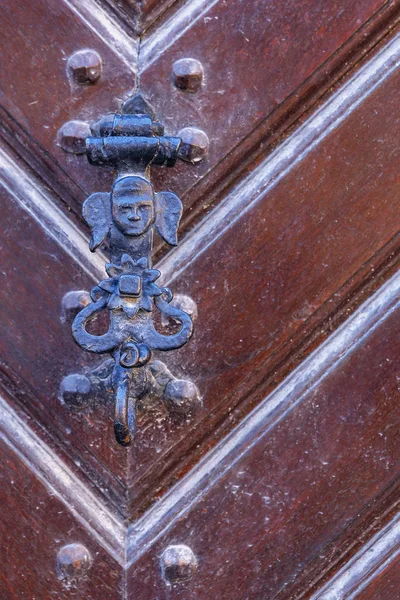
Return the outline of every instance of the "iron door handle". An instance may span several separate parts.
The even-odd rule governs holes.
[[[93,253],[108,237],[109,242],[110,262],[105,266],[108,276],[91,290],[91,302],[76,315],[72,325],[73,336],[78,345],[89,352],[111,354],[112,360],[107,362],[106,368],[108,385],[115,397],[114,431],[117,442],[124,446],[130,445],[134,438],[136,423],[136,403],[155,387],[163,389],[164,401],[181,409],[199,401],[199,394],[196,386],[189,381],[175,379],[162,362],[151,359],[153,350],[167,351],[179,348],[189,341],[193,330],[192,318],[186,311],[171,304],[172,294],[169,289],[158,285],[160,272],[152,267],[152,254],[154,229],[169,245],[177,245],[177,232],[182,213],[182,201],[172,192],[154,192],[149,176],[150,165],[173,167],[180,154],[181,138],[164,136],[164,127],[152,118],[152,107],[139,94],[125,102],[121,114],[107,115],[90,127],[92,135],[86,139],[86,154],[91,165],[111,165],[118,171],[111,191],[94,193],[83,203],[83,217],[91,229],[90,249]],[[153,318],[153,307],[180,324],[179,331],[167,336],[156,330]],[[109,329],[103,335],[94,335],[86,330],[87,323],[105,309],[109,311]]]

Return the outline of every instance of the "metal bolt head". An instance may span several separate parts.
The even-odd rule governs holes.
[[[182,544],[178,545],[169,545],[161,556],[161,568],[164,578],[169,582],[174,583],[190,579],[193,575],[197,567],[197,560],[191,548],[185,545]]]
[[[57,137],[57,144],[65,151],[74,154],[84,154],[86,151],[86,138],[91,135],[89,124],[83,121],[73,120],[65,123],[58,132]]]
[[[87,548],[81,544],[77,543],[73,543],[62,547],[57,554],[57,572],[60,579],[66,580],[70,583],[76,582],[87,574],[92,564],[92,558]]]
[[[87,376],[80,374],[71,374],[63,378],[61,384],[59,397],[61,401],[70,407],[80,410],[86,407],[89,403],[91,395],[91,382]]]
[[[172,71],[172,79],[175,86],[180,89],[190,92],[196,92],[201,88],[203,81],[204,73],[202,65],[198,60],[191,58],[184,58],[179,60],[178,60],[173,64]]]
[[[205,132],[199,129],[191,127],[188,127],[181,130],[178,134],[182,141],[179,151],[179,159],[195,164],[201,162],[207,156],[209,147],[209,139]]]
[[[62,300],[61,313],[61,322],[71,324],[75,317],[81,309],[91,303],[91,298],[89,292],[81,290],[74,290],[65,294]]]
[[[198,311],[197,306],[194,300],[190,296],[183,294],[175,294],[170,304],[174,307],[184,311],[192,318],[193,322],[195,322],[198,316]],[[161,320],[163,327],[167,327],[171,320],[174,320],[162,313]]]
[[[77,84],[84,85],[91,85],[95,83],[100,79],[102,72],[102,63],[101,56],[94,50],[88,49],[84,49],[76,52],[69,57],[67,64],[68,73]]]
[[[194,411],[196,407],[200,404],[201,400],[199,391],[196,385],[189,380],[175,379],[170,381],[169,381],[165,388],[164,392],[163,399],[169,411],[178,415],[186,415]]]

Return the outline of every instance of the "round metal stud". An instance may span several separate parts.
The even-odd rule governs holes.
[[[164,578],[171,583],[176,583],[190,579],[193,575],[197,567],[197,560],[191,548],[185,545],[182,544],[178,545],[169,545],[161,556],[161,568]]]
[[[199,391],[196,385],[189,380],[175,379],[170,381],[169,381],[165,388],[163,399],[169,411],[169,412],[181,415],[186,415],[193,411],[200,404],[201,400]]]
[[[86,138],[91,135],[89,124],[85,122],[77,120],[73,120],[65,123],[58,132],[57,137],[57,144],[65,151],[74,154],[84,154],[86,150]]]
[[[178,134],[182,141],[179,151],[179,159],[195,164],[201,162],[207,156],[209,147],[209,139],[205,132],[199,129],[191,127],[188,127],[181,130]]]
[[[71,323],[80,310],[86,306],[91,303],[91,298],[89,292],[81,290],[74,290],[65,294],[62,300],[61,315],[61,321],[64,323]]]
[[[204,75],[202,64],[198,60],[191,58],[185,58],[178,60],[173,64],[172,73],[173,84],[178,88],[190,92],[197,92],[202,86]]]
[[[172,306],[189,314],[194,323],[197,319],[198,315],[198,309],[196,304],[194,300],[190,296],[183,294],[175,294],[171,301],[171,306]],[[172,317],[169,317],[162,313],[161,320],[163,327],[167,327]]]
[[[88,49],[84,49],[76,52],[69,57],[67,64],[68,73],[77,84],[84,85],[92,85],[100,79],[102,72],[102,63],[101,56],[94,50]]]
[[[59,396],[61,401],[70,407],[80,410],[84,408],[89,404],[92,392],[90,379],[83,374],[69,374],[68,376],[64,377],[61,383]]]
[[[92,558],[87,548],[81,544],[77,543],[73,543],[62,547],[57,554],[57,572],[60,579],[67,580],[68,583],[77,582],[87,574],[92,564]]]

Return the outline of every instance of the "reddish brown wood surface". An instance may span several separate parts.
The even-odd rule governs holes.
[[[138,34],[142,34],[156,23],[159,28],[161,21],[171,17],[171,14],[181,6],[185,4],[183,0],[120,0],[116,3],[115,0],[99,0],[104,8],[110,15],[118,17],[124,24],[128,31]]]
[[[374,44],[394,23],[399,5],[395,2],[385,3],[379,0],[350,3],[345,0],[330,2],[311,0],[300,4],[295,0],[284,3],[259,0],[255,2],[217,2],[202,13],[194,9],[196,20],[182,32],[162,27],[142,43],[140,55],[140,83],[142,91],[148,95],[159,113],[168,119],[170,131],[176,133],[183,127],[194,126],[204,130],[210,138],[209,156],[205,162],[190,169],[182,165],[170,172],[155,174],[159,188],[168,186],[183,196],[186,209],[184,227],[188,227],[201,210],[220,201],[223,188],[242,172],[251,155],[261,154],[325,91],[347,70],[358,61],[367,47]],[[174,61],[186,57],[194,57],[204,64],[205,80],[203,88],[195,94],[189,94],[174,87],[171,81],[171,72]]]
[[[2,208],[1,229],[1,260],[2,266],[0,346],[2,385],[9,395],[18,401],[39,424],[46,429],[48,434],[106,495],[111,497],[119,508],[123,510],[124,484],[127,476],[128,456],[114,443],[111,420],[111,406],[99,405],[94,412],[76,413],[61,405],[58,397],[60,384],[64,376],[72,372],[83,372],[88,365],[94,365],[93,356],[80,351],[71,337],[70,323],[61,323],[61,303],[63,295],[72,289],[90,289],[95,280],[80,267],[78,249],[72,251],[77,253],[75,261],[62,246],[63,240],[56,241],[51,234],[51,229],[39,224],[4,187],[0,186],[0,195]],[[23,201],[29,201],[23,195],[22,189],[12,190]],[[44,221],[44,215],[37,217]]]
[[[173,290],[190,293],[200,307],[195,336],[188,348],[165,360],[183,376],[189,376],[199,385],[205,406],[189,424],[168,417],[161,405],[140,415],[137,443],[128,453],[115,445],[111,430],[111,406],[94,405],[77,415],[60,406],[57,396],[62,376],[81,370],[90,357],[74,346],[68,326],[60,324],[61,297],[71,289],[88,288],[93,284],[16,201],[4,196],[3,232],[4,260],[7,282],[2,303],[4,330],[1,349],[3,368],[26,409],[47,428],[89,474],[96,484],[123,509],[126,501],[131,515],[151,503],[160,490],[188,468],[217,437],[216,428],[230,429],[233,409],[239,408],[233,419],[238,420],[275,385],[277,367],[290,362],[302,341],[329,326],[329,319],[363,281],[395,252],[398,214],[396,141],[398,135],[397,74],[390,77],[326,137],[274,187],[253,201],[255,190],[250,186],[240,197],[239,212],[252,202],[250,209],[235,222],[229,215],[220,222],[223,231],[203,253],[206,240],[200,236],[188,258],[184,244],[172,261],[172,276],[182,253],[185,268],[172,286]],[[10,290],[20,290],[17,304]],[[20,273],[38,273],[34,279]],[[131,489],[125,497],[125,484]]]
[[[166,19],[171,19],[176,11],[181,7],[185,8],[189,5],[181,0],[143,0],[140,7],[139,30],[142,35],[151,27],[153,32],[156,26],[158,29]]]
[[[397,169],[398,107],[397,97],[399,74],[390,77],[340,124],[265,194],[261,193],[252,202],[245,189],[239,196],[239,206],[234,216],[227,214],[218,226],[222,232],[219,236],[212,231],[208,237],[207,222],[198,237],[182,246],[164,267],[172,274],[178,269],[179,276],[171,287],[177,291],[190,294],[198,303],[199,315],[193,340],[186,348],[167,359],[168,363],[196,382],[203,394],[204,408],[188,428],[172,426],[168,421],[152,423],[138,431],[138,445],[133,451],[133,498],[149,485],[153,487],[152,476],[160,483],[162,471],[177,467],[182,472],[182,463],[193,458],[199,445],[213,438],[209,435],[224,418],[229,425],[231,412],[246,399],[247,409],[273,386],[278,366],[289,359],[300,342],[328,327],[336,309],[345,303],[360,283],[398,248],[398,173]],[[150,438],[159,453],[162,466],[152,457],[149,463],[143,449]],[[137,478],[147,478],[144,488],[137,485]],[[210,216],[209,227],[215,222]]]
[[[100,597],[106,600],[116,600],[121,597],[122,571],[119,565],[88,533],[72,516],[68,508],[63,505],[58,498],[46,489],[31,470],[24,465],[8,446],[1,441],[0,446],[1,475],[0,496],[1,507],[0,532],[2,551],[2,557],[0,573],[0,596],[2,600],[48,600],[53,599],[66,600],[71,598],[84,599],[92,599]],[[65,544],[81,543],[88,549],[94,560],[87,577],[81,580],[78,589],[68,587],[59,579],[56,569],[57,553]]]
[[[228,0],[196,2],[37,0],[30,7],[7,0],[0,10],[0,48],[5,59],[0,75],[0,204],[0,278],[0,479],[0,546],[5,550],[0,575],[0,600],[86,598],[90,600],[188,598],[239,600],[304,600],[338,572],[375,531],[384,529],[399,499],[398,438],[399,321],[398,294],[380,289],[381,303],[364,305],[356,315],[365,320],[360,330],[352,319],[324,356],[326,346],[316,347],[399,265],[399,78],[396,28],[399,0],[251,2]],[[169,416],[160,401],[139,409],[136,444],[128,450],[115,444],[112,428],[112,405],[104,398],[78,413],[62,405],[57,395],[62,377],[102,361],[80,350],[73,342],[69,323],[61,323],[61,299],[69,290],[88,289],[99,279],[99,258],[84,254],[80,203],[89,192],[110,189],[112,172],[89,166],[85,157],[66,154],[55,144],[58,128],[69,119],[93,120],[119,107],[135,86],[138,31],[146,30],[140,49],[140,87],[172,134],[185,126],[201,126],[211,139],[209,159],[197,168],[181,163],[172,171],[152,169],[156,190],[169,189],[183,196],[185,241],[161,263],[166,285],[195,299],[199,313],[192,342],[182,350],[162,358],[177,375],[193,380],[200,388],[204,405],[187,421]],[[95,560],[90,574],[77,589],[68,589],[56,575],[55,558],[59,547],[72,541],[86,544]],[[172,587],[161,578],[160,556],[167,545],[187,543],[199,559],[194,579]],[[72,52],[86,47],[97,49],[103,60],[103,76],[94,86],[79,86],[68,79],[65,62]],[[172,62],[187,55],[202,60],[206,83],[196,95],[177,90],[171,82]],[[398,565],[394,560],[356,597],[394,600],[398,587]],[[14,427],[13,409],[22,417],[21,431],[34,445],[24,447]],[[301,360],[300,379],[285,378]],[[199,224],[203,209],[213,206],[216,210]],[[309,120],[289,134],[309,110]],[[271,145],[288,137],[273,153]],[[321,113],[315,106],[324,95]],[[337,96],[331,88],[340,81]]]
[[[186,495],[179,487],[164,504],[170,508],[174,496],[187,501],[187,509],[168,509],[164,525],[155,526],[160,537],[132,568],[130,582],[133,595],[140,594],[141,599],[168,598],[171,592],[162,581],[158,569],[158,558],[168,544],[179,543],[190,545],[198,560],[198,569],[191,581],[174,585],[173,598],[209,598],[224,597],[233,600],[268,598],[290,599],[307,596],[307,583],[323,575],[324,570],[339,553],[351,548],[357,528],[372,522],[371,512],[379,510],[382,515],[398,494],[399,465],[397,453],[399,442],[399,419],[398,392],[400,315],[396,292],[392,293],[395,308],[378,308],[365,332],[352,322],[349,326],[349,340],[354,335],[352,346],[344,348],[338,337],[329,347],[337,356],[333,364],[319,367],[315,372],[304,363],[304,380],[300,374],[283,386],[264,406],[248,423],[244,422],[235,435],[227,438],[193,475],[194,489]],[[365,308],[363,319],[371,312]],[[201,471],[203,475],[202,484],[198,484]],[[229,450],[224,455],[224,443]],[[134,551],[140,555],[140,546]]]
[[[179,165],[174,174],[157,176],[156,187],[167,187],[185,196],[184,228],[188,230],[194,217],[205,208],[220,201],[222,188],[239,176],[239,171],[260,152],[264,154],[273,142],[345,72],[352,66],[392,28],[398,11],[396,1],[371,0],[354,4],[335,2],[326,6],[315,0],[302,7],[305,17],[299,20],[297,3],[271,5],[259,0],[257,5],[218,2],[211,10],[207,2],[193,8],[195,19],[192,26],[189,5],[174,3],[170,14],[168,3],[129,5],[133,13],[141,12],[143,20],[152,19],[161,11],[170,16],[169,25],[161,25],[142,45],[142,57],[155,38],[157,51],[147,50],[151,58],[161,52],[161,57],[142,73],[142,91],[150,96],[170,132],[175,133],[184,125],[203,126],[211,138],[210,159],[202,166]],[[80,204],[89,192],[107,189],[112,181],[109,170],[90,167],[83,156],[65,154],[56,144],[57,131],[67,121],[73,119],[93,121],[103,114],[119,108],[122,101],[134,89],[137,48],[133,16],[122,26],[116,22],[121,6],[113,1],[103,3],[108,9],[97,15],[100,8],[67,3],[63,0],[41,0],[29,11],[6,1],[0,11],[0,29],[4,30],[2,51],[5,56],[14,45],[19,45],[10,62],[6,60],[0,76],[1,134],[56,192],[55,200],[80,223]],[[189,95],[174,88],[169,78],[173,61],[188,53],[190,49],[206,66],[206,85],[199,94]],[[94,86],[71,85],[66,72],[66,62],[71,53],[86,47],[98,50],[103,60],[104,68],[100,81]],[[40,62],[32,60],[33,48],[41,48]],[[216,124],[209,132],[210,114]],[[222,43],[217,42],[219,31],[224,31]],[[181,25],[170,28],[173,20]],[[254,21],[252,10],[260,17]]]
[[[135,68],[136,42],[110,24],[103,30],[94,18],[89,24],[82,15],[76,13],[72,5],[62,0],[36,0],[28,10],[25,3],[3,2],[0,11],[0,49],[2,56],[9,57],[3,63],[0,76],[2,127],[3,134],[61,196],[79,215],[81,202],[90,190],[106,189],[112,179],[108,169],[96,169],[89,166],[85,157],[66,153],[57,145],[57,132],[65,122],[75,119],[92,122],[120,106],[121,99],[129,95],[136,83]],[[67,60],[71,54],[84,48],[90,48],[98,51],[103,61],[103,73],[96,85],[81,85],[71,82],[67,74]]]
[[[376,600],[380,599],[389,600],[398,600],[400,592],[400,558],[398,555],[395,560],[391,561],[389,564],[368,586],[354,597],[358,600]]]
[[[400,531],[400,515],[397,502],[386,515],[387,523],[383,525],[375,520],[370,521],[370,528],[364,531],[364,540],[370,537],[366,543],[362,544],[356,553],[310,597],[310,600],[331,600],[336,598],[341,600],[357,598],[386,599],[391,600],[398,597],[399,588],[397,580],[399,567]],[[377,532],[370,538],[371,530]]]

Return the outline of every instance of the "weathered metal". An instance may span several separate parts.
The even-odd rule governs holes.
[[[151,106],[138,94],[125,103],[121,114],[107,115],[91,127],[92,135],[86,139],[86,153],[91,165],[113,165],[117,170],[117,176],[110,192],[93,193],[83,204],[83,215],[91,230],[90,249],[93,253],[108,237],[111,262],[105,266],[108,277],[91,290],[92,302],[80,310],[73,321],[72,328],[74,338],[81,348],[94,353],[110,353],[114,361],[107,379],[115,395],[115,411],[114,430],[118,443],[125,446],[131,444],[135,433],[137,401],[153,390],[165,395],[165,402],[170,411],[177,413],[187,412],[200,398],[195,384],[174,378],[160,362],[152,360],[152,350],[168,351],[179,348],[190,339],[194,327],[190,314],[170,303],[173,297],[170,290],[157,284],[161,272],[152,267],[152,254],[154,230],[170,245],[177,245],[177,233],[182,211],[182,203],[176,195],[170,192],[155,193],[149,179],[149,167],[154,164],[172,167],[176,162],[181,144],[180,138],[164,136],[164,127],[153,119]],[[155,330],[152,312],[155,305],[162,315],[180,323],[180,329],[172,335],[166,335]],[[87,323],[105,309],[110,312],[109,330],[102,335],[94,335],[86,330]]]

